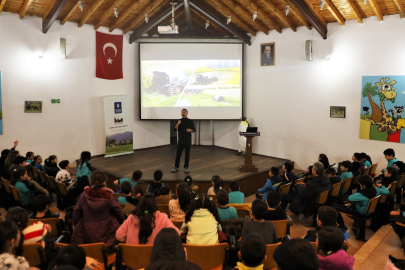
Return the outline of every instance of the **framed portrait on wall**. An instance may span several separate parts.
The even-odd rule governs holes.
[[[27,113],[42,113],[42,101],[25,101],[25,107],[24,112]]]
[[[346,116],[346,107],[342,106],[330,106],[330,118],[345,118]]]
[[[261,44],[260,55],[260,65],[263,66],[274,66],[275,64],[275,44],[274,42],[272,43],[267,43]]]

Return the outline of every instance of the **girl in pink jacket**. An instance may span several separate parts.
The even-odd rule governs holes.
[[[348,256],[345,250],[342,249],[344,242],[344,236],[342,232],[339,228],[323,227],[318,233],[317,242],[318,250],[319,266],[319,270],[353,270],[354,260],[354,256]]]
[[[116,233],[117,240],[132,245],[140,245],[144,244],[148,245],[152,245],[156,236],[162,228],[173,228],[180,234],[179,230],[170,220],[167,215],[159,211],[155,201],[155,197],[152,195],[144,195],[140,200],[140,201],[133,213],[128,218],[119,228]]]

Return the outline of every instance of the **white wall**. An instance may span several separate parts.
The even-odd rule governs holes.
[[[4,135],[0,136],[0,149],[10,148],[14,139],[19,139],[20,143],[18,149],[25,155],[25,151],[32,151],[45,157],[52,154],[56,154],[60,160],[65,159],[72,161],[79,157],[82,150],[89,150],[94,155],[104,154],[105,148],[105,142],[103,99],[103,95],[116,95],[129,94],[134,101],[134,149],[170,144],[169,121],[142,122],[138,120],[138,46],[134,44],[130,45],[128,41],[129,35],[124,35],[123,56],[123,65],[124,79],[112,81],[95,78],[95,31],[91,25],[85,25],[79,29],[75,23],[70,23],[60,26],[57,20],[46,35],[41,33],[41,19],[37,17],[26,16],[22,21],[18,20],[18,14],[13,14],[2,12],[0,18],[0,69],[2,73],[3,123]],[[43,101],[43,114],[24,114],[24,104],[26,100]],[[59,54],[59,37],[66,38],[67,42],[67,60],[61,60]],[[61,103],[57,105],[51,105],[51,99],[60,99]],[[118,29],[112,34],[122,34]],[[99,31],[108,32],[108,30],[100,28]],[[39,55],[44,57],[41,61]]]

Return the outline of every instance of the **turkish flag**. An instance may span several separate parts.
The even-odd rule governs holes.
[[[96,31],[96,77],[99,78],[112,80],[119,79],[123,78],[122,64],[123,46],[123,35],[112,35],[99,32]]]

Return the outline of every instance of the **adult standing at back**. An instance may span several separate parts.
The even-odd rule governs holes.
[[[182,109],[181,114],[182,117],[173,128],[178,131],[178,140],[176,157],[175,161],[175,165],[171,171],[173,172],[177,172],[179,168],[181,156],[184,148],[185,154],[184,173],[189,173],[189,158],[191,147],[191,132],[194,132],[195,130],[194,122],[191,119],[187,118],[188,114],[188,109]]]

